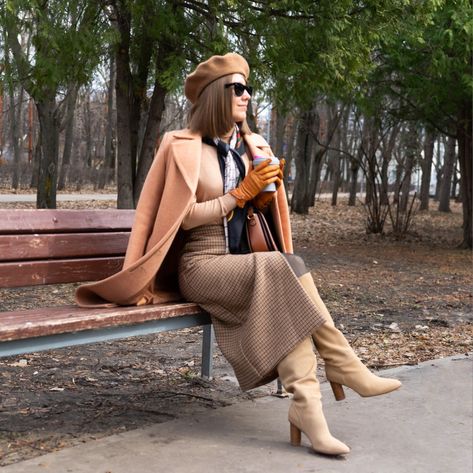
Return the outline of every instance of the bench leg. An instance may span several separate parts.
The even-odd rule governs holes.
[[[275,393],[279,396],[282,396],[284,393],[283,387],[281,382],[280,378],[277,378],[277,393]]]
[[[202,360],[201,375],[203,378],[210,379],[212,378],[213,356],[214,334],[213,324],[208,324],[203,326],[202,356]]]
[[[289,397],[289,395],[287,391],[284,388],[281,382],[280,378],[277,378],[277,391],[271,395],[281,398],[285,398]]]

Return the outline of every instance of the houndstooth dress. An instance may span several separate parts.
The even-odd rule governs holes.
[[[302,287],[287,258],[281,252],[265,252],[240,255],[225,254],[225,242],[223,225],[205,225],[187,232],[187,239],[179,264],[179,288],[185,298],[197,303],[211,315],[217,342],[222,352],[233,368],[241,388],[247,390],[269,382],[277,378],[277,365],[294,347],[322,324],[324,319]]]

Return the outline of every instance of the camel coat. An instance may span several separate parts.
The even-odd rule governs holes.
[[[182,299],[179,293],[177,271],[179,253],[183,243],[180,230],[181,224],[191,205],[197,188],[202,150],[201,136],[186,129],[166,133],[158,150],[143,187],[122,270],[104,280],[81,285],[76,292],[76,301],[81,306],[137,305],[170,302]],[[293,249],[287,202],[282,184],[271,204],[271,210],[277,235],[286,253],[292,253]],[[247,151],[250,155],[273,156],[270,147],[260,135],[254,133],[244,136]]]

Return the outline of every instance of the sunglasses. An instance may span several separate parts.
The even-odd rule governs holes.
[[[234,88],[234,92],[237,97],[241,97],[244,93],[246,91],[251,98],[253,92],[253,88],[250,86],[248,86],[238,82],[234,82],[234,83],[225,84],[225,88],[233,87]]]

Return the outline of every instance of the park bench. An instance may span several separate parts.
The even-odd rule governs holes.
[[[18,210],[0,209],[0,288],[14,288],[30,286],[71,283],[98,280],[113,274],[121,269],[134,215],[134,210]],[[22,354],[63,347],[149,334],[190,327],[203,326],[202,362],[201,375],[210,379],[212,368],[213,333],[210,316],[194,303],[170,303],[168,304],[107,308],[81,308],[77,306],[38,307],[28,310],[0,312],[0,357]]]

